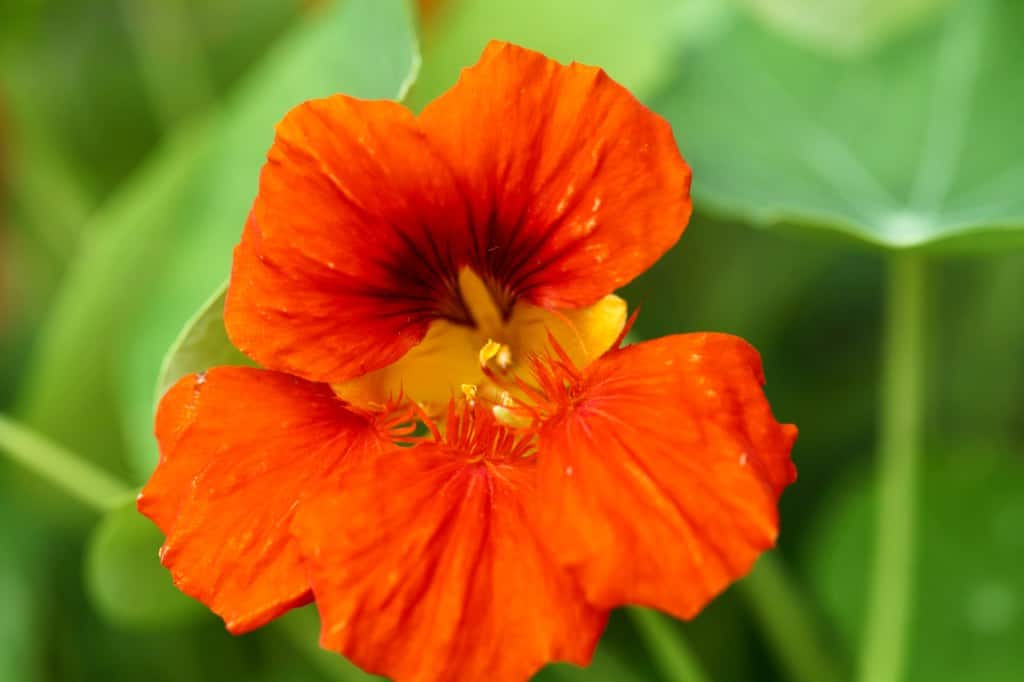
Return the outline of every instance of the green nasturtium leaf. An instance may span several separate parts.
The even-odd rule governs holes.
[[[417,71],[419,62],[416,38],[409,8],[404,0],[349,0],[331,5],[285,39],[241,85],[213,125],[208,148],[161,219],[169,225],[163,236],[166,247],[159,262],[152,264],[156,272],[145,285],[144,303],[136,310],[126,335],[117,369],[128,436],[130,440],[130,465],[140,480],[149,474],[157,458],[152,436],[152,383],[160,369],[160,359],[179,333],[182,324],[229,275],[232,250],[238,240],[257,189],[259,172],[274,136],[274,126],[288,110],[305,100],[340,92],[368,99],[402,98]],[[207,362],[193,352],[188,371],[220,364],[232,355],[229,349],[213,350]],[[202,349],[215,348],[209,342]]]
[[[204,121],[180,131],[163,144],[127,184],[98,210],[83,231],[89,234],[64,278],[61,290],[50,306],[48,317],[36,340],[19,397],[18,413],[29,426],[86,457],[113,469],[118,463],[119,424],[115,401],[111,395],[109,375],[123,358],[112,353],[110,346],[122,331],[137,300],[135,295],[152,274],[151,264],[159,259],[161,233],[171,230],[160,220],[179,197],[186,181],[195,168],[207,144],[209,127]]]
[[[680,147],[694,169],[693,191],[699,205],[763,225],[838,235],[887,249],[941,247],[947,250],[981,250],[1024,243],[1024,169],[1020,113],[1024,106],[1024,42],[1019,31],[1024,22],[1024,4],[1013,0],[959,0],[878,49],[855,57],[826,56],[799,46],[739,9],[721,28],[721,35],[683,53],[675,80],[653,105],[672,122]]]
[[[253,364],[250,359],[232,345],[224,328],[223,315],[227,284],[221,286],[187,323],[165,356],[157,382],[157,400],[183,376],[217,366],[240,366]]]
[[[160,628],[197,622],[209,615],[205,608],[175,589],[169,574],[160,564],[158,551],[164,539],[163,535],[150,520],[138,513],[133,500],[108,513],[94,530],[89,540],[85,560],[85,577],[88,594],[99,613],[112,623],[131,628]]]
[[[1012,455],[965,447],[948,453],[927,453],[917,508],[917,537],[907,675],[906,682],[931,682],[935,680],[984,680],[988,682],[1018,681],[1024,658],[1024,572],[1019,568],[1024,552],[1024,464],[1016,452]],[[829,496],[835,503],[823,515],[807,544],[803,559],[816,598],[833,620],[851,652],[858,650],[866,608],[863,598],[868,586],[876,505],[870,478],[861,477],[841,495]]]

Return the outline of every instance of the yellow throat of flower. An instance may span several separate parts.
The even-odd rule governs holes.
[[[481,397],[499,404],[508,400],[504,387],[495,385],[484,370],[510,384],[517,376],[532,383],[529,368],[529,357],[550,353],[548,334],[552,335],[578,366],[583,366],[609,349],[618,337],[628,317],[625,300],[610,294],[589,307],[551,311],[519,301],[504,315],[484,281],[470,269],[464,267],[459,274],[460,292],[473,324],[464,324],[444,319],[434,320],[421,343],[392,365],[347,382],[333,385],[335,392],[350,403],[366,407],[384,404],[401,393],[420,404],[430,413],[439,413],[453,396]]]

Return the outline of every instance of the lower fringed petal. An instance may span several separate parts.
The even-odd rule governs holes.
[[[160,463],[139,498],[138,507],[169,536],[161,552],[162,563],[169,568],[177,586],[221,616],[235,634],[253,629],[311,598],[308,579],[296,544],[289,531],[291,519],[303,498],[330,472],[334,472],[347,460],[391,446],[368,419],[348,411],[327,386],[314,384],[284,374],[249,368],[223,367],[183,378],[162,398],[157,417],[157,435],[161,448]]]
[[[529,507],[533,494],[531,461],[477,461],[443,444],[428,443],[382,457],[349,473],[340,487],[304,504],[293,526],[308,561],[311,582],[323,624],[321,644],[344,655],[364,669],[403,682],[431,682],[445,680],[487,680],[495,682],[522,682],[550,660],[588,663],[607,616],[587,604],[578,586],[551,558],[537,536]]]
[[[760,553],[774,545],[778,529],[777,499],[796,474],[789,455],[797,429],[776,422],[761,388],[763,380],[758,353],[741,339],[721,334],[691,334],[664,338],[612,351],[582,371],[546,383],[549,413],[538,434],[538,493],[545,536],[552,552],[579,580],[591,602],[605,609],[630,602],[658,608],[683,618],[693,617],[707,602],[748,571]]]

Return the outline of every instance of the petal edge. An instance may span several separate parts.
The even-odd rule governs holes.
[[[612,351],[579,374],[571,394],[549,395],[555,412],[539,427],[538,490],[545,503],[542,512],[552,552],[578,577],[590,600],[604,608],[633,603],[660,609],[682,618],[690,618],[733,581],[747,573],[760,553],[774,545],[778,529],[777,501],[783,489],[796,478],[789,454],[797,430],[776,422],[761,389],[762,375],[758,353],[741,339],[721,334],[689,334],[660,339]]]
[[[157,435],[161,445],[161,461],[139,498],[138,508],[167,534],[160,561],[170,570],[176,585],[223,618],[229,630],[237,634],[259,627],[293,607],[308,602],[311,596],[306,571],[288,526],[296,507],[327,472],[338,469],[346,458],[385,446],[369,421],[348,411],[327,387],[282,374],[251,368],[221,367],[183,378],[165,395],[158,410]]]
[[[531,518],[532,474],[529,462],[468,462],[466,455],[445,445],[429,443],[379,458],[347,479],[344,490],[321,496],[302,508],[293,526],[310,566],[310,577],[323,624],[321,646],[344,654],[363,669],[403,682],[488,679],[497,682],[521,682],[550,660],[565,660],[586,666],[604,626],[606,614],[587,605],[575,583],[551,558],[537,537]],[[323,519],[344,519],[340,524],[326,524]]]

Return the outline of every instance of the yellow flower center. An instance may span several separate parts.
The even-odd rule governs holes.
[[[583,366],[609,349],[618,337],[626,322],[627,308],[625,301],[611,294],[589,307],[551,311],[519,301],[505,315],[483,280],[469,268],[459,272],[459,289],[473,324],[464,324],[445,319],[434,320],[422,341],[395,363],[350,381],[333,385],[335,392],[350,403],[362,406],[382,405],[400,393],[424,406],[428,412],[439,413],[453,396],[482,397],[497,403],[507,402],[506,389],[517,376],[531,382],[528,358],[550,352],[548,333],[552,335],[578,366]],[[506,386],[497,386],[484,372],[485,367]]]

